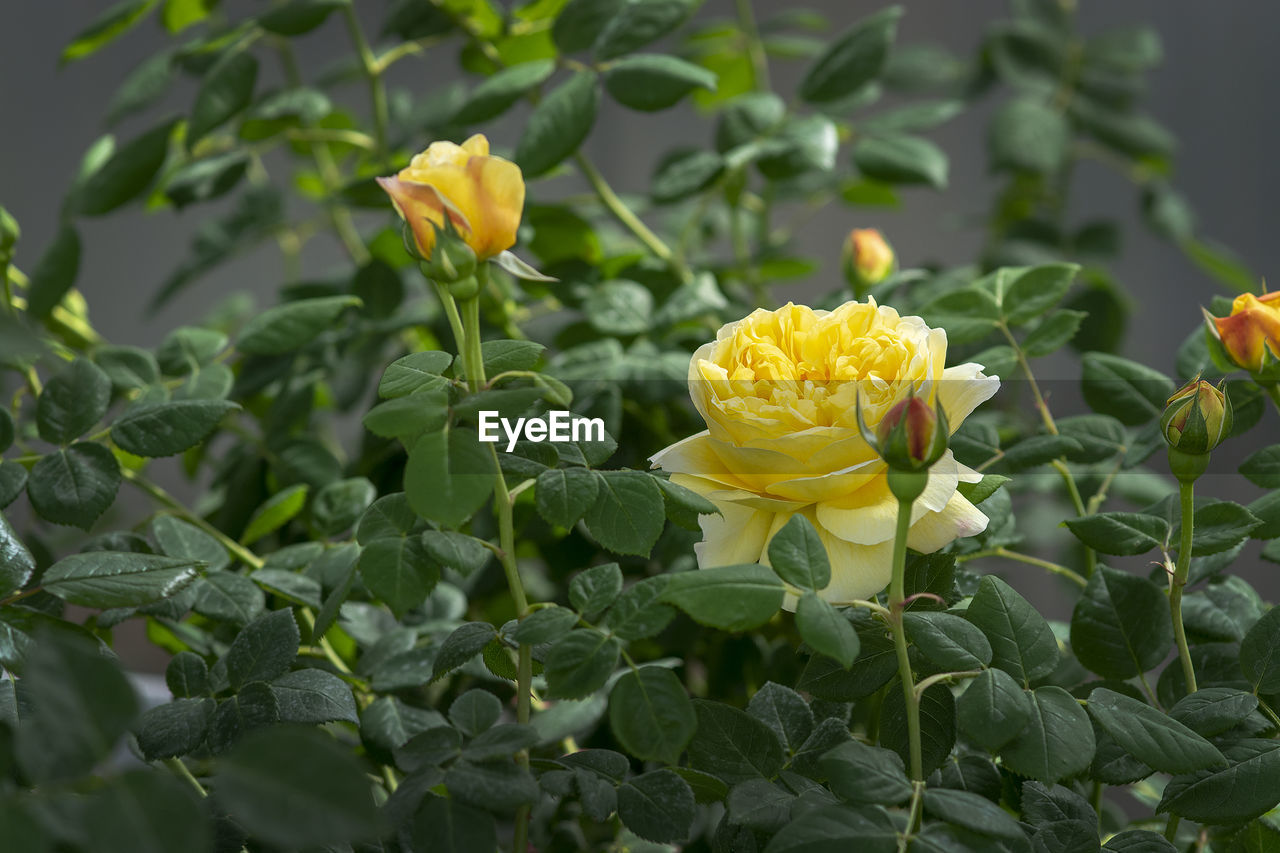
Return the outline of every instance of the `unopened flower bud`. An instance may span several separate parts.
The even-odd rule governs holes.
[[[891,470],[906,473],[926,472],[947,451],[949,431],[946,417],[940,406],[931,407],[922,399],[913,394],[893,405],[880,421],[873,434],[863,422],[860,406],[857,414],[858,422],[864,438],[886,462]]]
[[[853,288],[856,295],[861,296],[870,287],[881,282],[893,272],[896,261],[893,249],[877,229],[853,229],[844,242],[842,261],[843,271],[846,279]]]
[[[10,257],[14,246],[20,237],[20,229],[18,223],[5,208],[0,207],[0,257]]]
[[[1175,392],[1168,400],[1160,422],[1166,442],[1172,447],[1189,454],[1204,454],[1213,450],[1230,432],[1233,422],[1232,406],[1224,392],[1203,379],[1196,378]]]

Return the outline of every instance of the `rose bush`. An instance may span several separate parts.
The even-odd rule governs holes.
[[[1280,832],[1280,614],[1253,585],[1280,556],[1275,301],[1250,270],[1202,233],[1172,181],[1174,141],[1141,102],[1161,44],[1148,27],[1083,32],[1073,3],[1018,0],[967,57],[897,40],[900,7],[845,21],[741,0],[729,20],[691,0],[394,0],[286,0],[249,6],[188,0],[123,0],[87,23],[62,56],[81,63],[140,26],[161,26],[170,40],[125,78],[81,164],[36,163],[44,186],[69,185],[47,247],[24,199],[3,199],[0,230],[0,850],[87,853],[620,851],[714,853],[1273,850]],[[124,208],[201,211],[188,256],[155,290],[151,308],[254,282],[277,292],[238,293],[144,346],[104,337],[89,309],[138,284],[112,275],[83,234]],[[1119,169],[1145,226],[1185,254],[1211,321],[1186,308],[1179,351],[1136,361],[1121,353],[1132,302],[1120,278],[1121,226],[1073,197],[1075,169],[1092,160]],[[994,191],[973,262],[938,265],[906,225],[889,241],[868,225],[888,205],[924,218],[951,171],[933,128],[980,107]],[[593,159],[593,128],[687,103],[707,129],[655,154],[649,181],[628,184]],[[269,243],[283,261],[245,276],[220,267]],[[834,224],[828,247],[806,244],[813,215]],[[552,426],[566,418],[590,428],[564,438]],[[150,251],[146,222],[126,234]]]

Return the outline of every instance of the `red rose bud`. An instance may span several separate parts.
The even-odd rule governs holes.
[[[945,454],[948,444],[948,430],[945,415],[940,409],[933,409],[921,398],[911,396],[894,405],[881,421],[876,430],[876,449],[892,469],[907,471],[924,471]]]
[[[847,280],[859,297],[870,287],[881,282],[894,271],[896,260],[893,250],[877,229],[853,229],[844,243],[842,262],[843,271]]]
[[[1197,377],[1175,392],[1168,400],[1161,421],[1164,437],[1170,447],[1191,455],[1207,454],[1222,442],[1232,429],[1233,413],[1230,402],[1222,390]]]

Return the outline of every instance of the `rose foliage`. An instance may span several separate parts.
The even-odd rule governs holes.
[[[81,164],[26,164],[67,190],[50,244],[30,245],[17,199],[0,218],[0,848],[23,852],[514,851],[1270,851],[1280,847],[1280,616],[1249,583],[1280,561],[1280,303],[1238,259],[1202,234],[1172,179],[1174,139],[1142,106],[1145,74],[1162,59],[1158,34],[1140,26],[1089,35],[1076,30],[1075,3],[1017,0],[967,57],[897,39],[901,7],[833,21],[789,4],[684,0],[281,0],[124,0],[84,23],[62,62],[129,48],[131,30],[160,28],[167,45],[123,79]],[[1111,268],[1123,245],[1118,222],[1079,214],[1071,175],[1089,159],[1131,184],[1140,221],[1187,256],[1186,277],[1204,289],[1170,335],[1185,340],[1172,363],[1143,364],[1118,354],[1133,304]],[[958,266],[871,227],[886,207],[925,218],[950,169],[933,129],[979,108],[994,196],[967,199],[982,249]],[[125,207],[200,220],[186,260],[159,283],[103,274],[83,236]],[[96,331],[89,301],[107,298],[157,307],[218,303],[146,348]],[[609,121],[646,129],[652,177],[635,183],[596,166],[593,131]],[[212,271],[261,247],[249,293],[206,294]],[[691,146],[666,148],[666,109],[700,127]],[[816,214],[849,236],[815,249],[805,227]],[[127,237],[144,254],[153,238],[144,224]]]

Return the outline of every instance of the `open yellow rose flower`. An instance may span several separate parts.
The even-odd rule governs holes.
[[[437,141],[413,158],[409,165],[394,177],[379,178],[378,182],[391,198],[398,212],[412,230],[419,253],[425,258],[430,258],[438,227],[443,227],[446,214],[461,237],[482,262],[514,246],[525,197],[525,186],[520,168],[512,162],[489,154],[489,143],[485,135],[475,134],[460,145],[446,141]]]
[[[1280,358],[1280,290],[1257,296],[1251,293],[1244,293],[1234,299],[1230,316],[1219,318],[1206,314],[1212,333],[1218,337],[1231,360],[1241,367],[1256,373],[1263,368],[1267,349],[1276,358]]]
[[[972,363],[946,368],[946,331],[929,328],[920,317],[900,317],[893,308],[851,301],[829,312],[789,303],[773,313],[762,309],[720,329],[715,341],[699,348],[692,356],[689,374],[691,397],[709,428],[654,455],[650,462],[671,473],[671,480],[712,500],[722,514],[701,516],[704,539],[696,548],[700,567],[766,562],[769,539],[797,512],[815,525],[831,560],[832,580],[821,596],[832,602],[869,598],[889,584],[898,504],[888,487],[886,465],[859,432],[855,406],[860,403],[865,424],[873,430],[893,406],[913,393],[931,407],[939,401],[954,431],[974,409],[997,391],[1000,379],[984,375],[982,365]],[[982,475],[957,462],[949,450],[930,468],[927,488],[914,504],[908,546],[919,552],[934,552],[956,539],[983,531],[989,519],[957,491],[958,484],[977,482]]]

